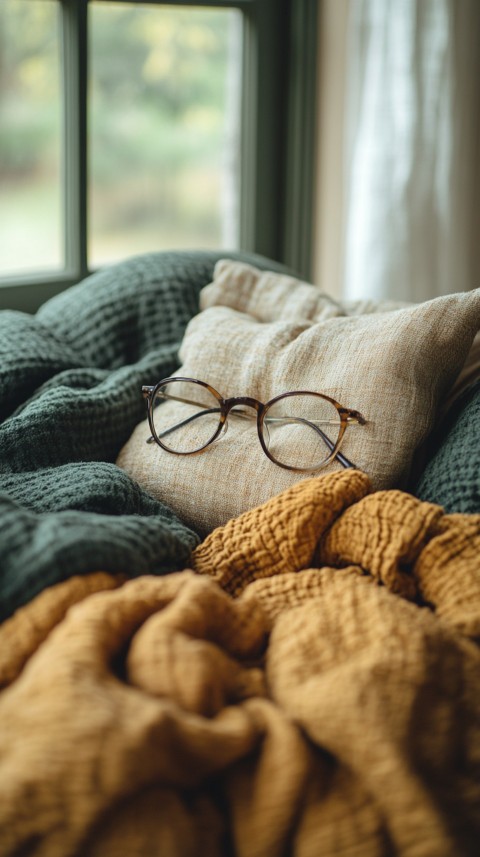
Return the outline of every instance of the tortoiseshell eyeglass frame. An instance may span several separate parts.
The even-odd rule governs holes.
[[[170,377],[160,381],[154,386],[146,385],[142,386],[142,393],[147,405],[147,414],[151,435],[146,442],[150,443],[154,441],[164,450],[175,455],[196,455],[202,453],[218,440],[227,423],[228,415],[233,408],[243,405],[252,408],[256,411],[257,434],[264,453],[274,464],[288,470],[298,472],[315,472],[322,469],[335,459],[345,468],[357,468],[350,460],[339,451],[347,428],[352,424],[365,425],[367,421],[360,412],[343,406],[330,396],[309,390],[292,391],[280,394],[265,403],[251,397],[233,397],[225,399],[209,384],[194,378],[182,377]],[[317,426],[312,426],[321,436],[331,452],[318,466],[302,468],[285,464],[276,460],[269,451],[264,440],[263,432],[264,420],[269,408],[279,400],[298,395],[316,396],[331,403],[339,413],[340,425],[338,437],[335,443]],[[158,391],[169,382],[191,382],[206,389],[217,400],[219,407],[219,421],[218,428],[206,444],[191,451],[174,451],[162,442],[155,429],[153,417],[154,402]],[[194,419],[195,415],[162,432],[163,436]],[[239,416],[248,416],[240,412]]]

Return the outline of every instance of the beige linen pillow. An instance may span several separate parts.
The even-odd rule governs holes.
[[[228,306],[251,314],[260,321],[306,319],[317,321],[333,317],[385,312],[419,305],[417,303],[388,300],[362,299],[337,301],[315,286],[292,277],[258,269],[248,264],[224,258],[216,264],[213,282],[202,290],[200,297],[201,310],[216,305]],[[440,403],[440,415],[444,415],[463,391],[480,377],[480,333],[478,331],[459,373]]]
[[[203,290],[200,304],[205,308],[189,323],[179,355],[183,364],[175,375],[197,378],[211,384],[223,397],[246,395],[265,401],[284,391],[305,389],[326,393],[347,407],[359,410],[367,420],[367,425],[348,428],[341,452],[369,475],[376,490],[405,484],[415,449],[431,430],[440,400],[461,369],[474,336],[480,325],[480,290],[443,297],[421,304],[357,315],[309,285],[282,275],[262,273],[244,265],[243,276],[235,262],[230,278],[226,262],[217,266],[214,282]],[[231,419],[227,433],[202,455],[175,456],[146,441],[150,434],[147,421],[141,422],[121,452],[116,463],[157,498],[169,505],[185,522],[203,535],[227,520],[259,504],[310,474],[295,473],[276,466],[265,456],[258,441],[255,422]],[[320,472],[319,476],[341,468],[336,461]],[[154,384],[161,379],[145,378],[145,384]],[[159,407],[175,408],[175,403],[169,402]]]
[[[214,306],[228,306],[242,312],[251,314],[256,320],[269,322],[284,319],[289,320],[300,319],[314,321],[325,320],[330,317],[347,316],[390,311],[417,305],[412,303],[389,300],[359,299],[352,301],[344,300],[340,302],[310,283],[299,280],[291,276],[260,270],[249,264],[224,259],[218,261],[215,267],[213,282],[205,287],[200,294],[200,306],[202,310]]]

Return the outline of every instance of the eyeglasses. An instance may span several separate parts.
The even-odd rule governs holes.
[[[357,411],[344,407],[327,395],[309,391],[297,391],[280,394],[265,404],[252,397],[236,397],[224,399],[215,389],[205,382],[191,378],[175,377],[165,379],[153,386],[142,386],[142,392],[147,404],[147,412],[151,435],[146,442],[155,442],[166,451],[178,455],[192,455],[204,452],[228,430],[228,417],[248,421],[256,419],[258,437],[264,452],[273,463],[288,470],[309,472],[319,470],[336,458],[344,468],[355,468],[354,464],[338,451],[349,425],[364,425],[367,420]]]

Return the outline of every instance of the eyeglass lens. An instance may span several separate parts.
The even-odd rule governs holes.
[[[333,404],[320,396],[299,393],[283,397],[269,406],[265,414],[263,436],[269,453],[277,463],[300,469],[317,469],[330,457],[338,438],[341,425],[340,415]]]
[[[184,380],[173,380],[157,389],[153,405],[153,422],[156,433],[162,444],[173,452],[184,453],[194,452],[206,446],[214,437],[219,428],[220,416],[220,404],[207,387]]]

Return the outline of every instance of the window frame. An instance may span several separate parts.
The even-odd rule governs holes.
[[[315,115],[317,64],[317,0],[167,0],[114,0],[118,2],[158,5],[237,8],[243,13],[243,53],[241,119],[240,249],[257,253],[290,266],[307,279],[311,277],[313,262],[313,199],[315,154]],[[88,5],[92,0],[58,0],[62,8],[62,66],[64,73],[63,102],[63,189],[65,268],[60,272],[31,273],[0,278],[0,309],[8,307],[33,313],[46,300],[94,272],[87,266],[87,202],[88,182],[87,157]]]

